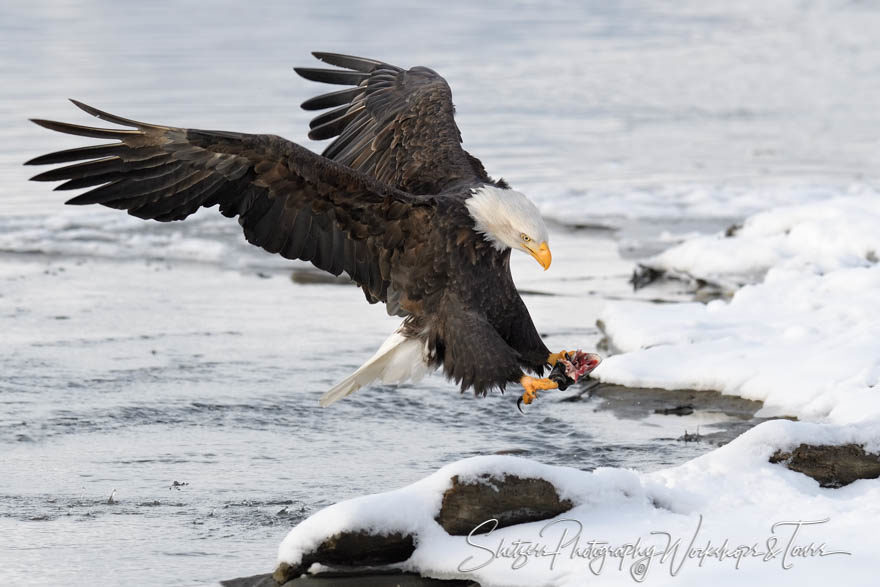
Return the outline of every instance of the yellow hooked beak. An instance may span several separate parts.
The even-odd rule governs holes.
[[[551,266],[552,256],[546,241],[539,244],[541,245],[536,245],[529,243],[524,245],[525,250],[535,258],[544,269],[545,271]]]

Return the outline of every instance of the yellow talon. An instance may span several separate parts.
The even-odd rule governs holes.
[[[527,405],[531,404],[538,397],[537,390],[530,389],[526,389],[521,398],[523,403]]]
[[[547,363],[553,368],[559,360],[566,357],[572,353],[564,350],[557,353],[552,353],[548,356]]]
[[[558,387],[558,383],[546,378],[536,378],[525,375],[521,378],[520,383],[525,389],[519,403],[523,403],[527,405],[533,402],[538,396],[538,391],[543,390],[554,389]]]

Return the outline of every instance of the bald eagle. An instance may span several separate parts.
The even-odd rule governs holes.
[[[306,100],[301,106],[307,110],[328,110],[311,120],[309,138],[317,140],[335,138],[321,156],[278,136],[179,128],[145,123],[115,116],[72,99],[72,103],[93,116],[125,128],[98,128],[38,119],[32,122],[61,133],[114,141],[50,153],[26,162],[30,165],[78,162],[35,175],[33,181],[65,181],[56,190],[92,189],[67,201],[73,205],[98,204],[124,210],[137,217],[165,222],[184,219],[202,207],[218,206],[223,216],[237,217],[248,242],[289,259],[300,259],[336,276],[344,272],[362,289],[369,303],[383,302],[389,314],[404,318],[400,327],[365,364],[324,394],[320,404],[327,405],[378,379],[388,383],[414,380],[441,366],[446,376],[479,395],[518,382],[525,390],[520,400],[529,404],[540,390],[557,388],[557,382],[540,376],[566,353],[551,353],[542,341],[512,279],[509,266],[511,250],[529,254],[546,270],[551,264],[548,231],[537,208],[525,195],[488,176],[481,162],[462,148],[449,86],[442,76],[424,66],[406,70],[374,59],[315,52],[314,57],[338,69],[294,68],[305,79],[347,87]]]

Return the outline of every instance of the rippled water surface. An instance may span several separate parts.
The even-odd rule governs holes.
[[[244,245],[236,224],[207,211],[180,225],[147,224],[104,209],[63,209],[60,195],[31,182],[21,162],[40,153],[80,144],[78,140],[47,133],[26,122],[27,116],[86,121],[64,98],[75,97],[125,116],[168,124],[281,134],[303,143],[309,117],[296,106],[319,89],[292,75],[292,64],[309,64],[308,51],[318,49],[376,56],[406,66],[425,63],[443,73],[452,84],[465,143],[489,168],[535,198],[553,223],[554,267],[544,274],[527,258],[516,258],[513,269],[537,324],[552,348],[595,348],[600,338],[594,315],[606,298],[635,297],[627,282],[635,255],[657,249],[690,232],[716,230],[769,203],[817,197],[869,179],[880,162],[879,12],[869,3],[588,2],[438,3],[417,7],[401,2],[128,3],[122,2],[7,2],[0,6],[0,473],[0,584],[195,584],[271,570],[277,545],[291,525],[327,503],[412,482],[457,458],[502,451],[583,469],[607,465],[654,469],[682,462],[711,448],[675,440],[687,430],[717,431],[731,420],[717,411],[620,421],[595,398],[564,402],[580,390],[544,395],[525,418],[516,413],[512,394],[475,400],[435,376],[416,386],[363,390],[329,410],[317,407],[320,394],[370,355],[397,323],[350,285],[293,283],[290,272],[304,268]],[[637,295],[682,301],[687,294],[671,290]]]

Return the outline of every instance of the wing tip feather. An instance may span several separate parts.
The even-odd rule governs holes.
[[[370,73],[379,67],[385,65],[383,62],[375,59],[345,54],[320,51],[314,51],[310,53],[318,60],[331,65],[365,73]]]
[[[99,119],[123,126],[127,126],[137,128],[151,128],[156,126],[150,124],[121,117],[99,109],[72,98],[68,98],[70,102],[83,111]]]
[[[33,166],[45,164],[46,163],[42,163],[47,160],[51,154],[46,154],[31,158],[23,163],[23,165],[28,166]],[[33,119],[28,119],[32,122],[33,122]]]
[[[141,130],[116,129],[112,129],[96,127],[91,127],[62,122],[43,119],[29,119],[35,124],[49,130],[66,134],[96,138],[107,138],[121,140],[126,136],[143,134]]]
[[[304,67],[294,67],[294,71],[303,78],[316,82],[339,85],[356,86],[370,77],[370,73],[355,70],[343,69],[331,69]]]
[[[56,181],[49,176],[51,171],[42,172],[29,178],[29,181],[45,182]],[[28,161],[25,165],[29,164]]]

